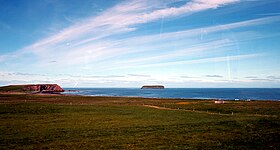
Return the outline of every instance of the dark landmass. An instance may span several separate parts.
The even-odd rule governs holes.
[[[160,85],[145,85],[140,88],[142,89],[164,89],[164,86]]]
[[[29,84],[25,85],[12,85],[0,87],[0,92],[5,93],[57,93],[64,92],[64,91],[59,85],[55,84]]]
[[[78,90],[64,90],[64,92],[81,92]]]

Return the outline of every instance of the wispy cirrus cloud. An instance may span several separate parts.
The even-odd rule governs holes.
[[[267,76],[267,79],[278,80],[280,80],[280,77],[278,76]]]
[[[175,16],[183,14],[187,14],[205,10],[210,9],[215,9],[219,7],[233,3],[240,1],[238,0],[210,0],[212,1],[206,0],[193,0],[179,7],[174,7],[163,9],[156,10],[149,13],[143,15],[144,21],[150,21],[158,19],[162,17],[166,17]]]
[[[192,13],[209,9],[215,9],[222,6],[238,2],[238,0],[217,0],[213,1],[199,0],[195,0],[188,2],[180,7],[162,8],[158,9],[158,5],[165,5],[171,2],[163,1],[156,1],[152,3],[147,0],[135,0],[131,1],[126,1],[112,8],[105,11],[98,16],[86,19],[69,27],[62,30],[58,33],[51,36],[43,39],[27,47],[23,48],[24,51],[28,51],[39,52],[46,50],[64,47],[66,43],[70,43],[74,45],[81,44],[94,41],[105,37],[124,32],[128,32],[134,30],[133,25],[141,24],[157,20],[163,17],[171,17],[178,16],[183,14]]]
[[[251,76],[247,76],[243,78],[247,79],[248,82],[253,82],[251,81],[256,82],[274,82],[275,83],[280,81],[280,77],[276,76],[269,76],[265,77]]]
[[[270,79],[258,78],[254,78],[250,80],[254,81],[265,82],[269,82],[274,81]]]
[[[77,85],[86,87],[88,86],[92,87],[93,85],[96,87],[124,87],[139,86],[145,83],[146,82],[154,83],[159,82],[159,77],[142,74],[138,74],[116,75],[81,75],[59,74],[46,75],[42,74],[33,74],[18,72],[6,72],[0,71],[0,78],[1,76],[0,85],[1,83],[8,84],[26,84],[31,83],[35,84],[44,83],[56,83],[61,85],[64,87],[76,87]]]
[[[167,33],[161,34],[161,39],[163,38],[178,37],[189,35],[187,36],[193,36],[199,34],[203,31],[203,32],[208,34],[216,32],[220,32],[222,31],[234,29],[244,27],[248,27],[258,25],[267,24],[278,21],[280,20],[280,16],[272,16],[268,17],[264,17],[255,19],[253,19],[242,21],[232,23],[217,25],[205,27],[197,28],[193,29]],[[146,39],[147,40],[151,39],[155,39],[155,36],[146,36],[142,37],[142,40]],[[137,40],[139,40],[138,38]]]
[[[88,63],[101,60],[113,58],[114,57],[136,53],[144,53],[149,51],[152,47],[153,51],[162,50],[161,46],[162,47],[168,48],[168,46],[172,46],[172,41],[174,41],[173,45],[180,46],[180,44],[189,44],[186,46],[182,49],[179,48],[173,51],[170,51],[164,54],[160,54],[143,58],[135,58],[131,57],[130,60],[125,60],[125,64],[128,63],[132,63],[152,61],[167,59],[185,55],[194,54],[199,54],[199,52],[207,51],[211,49],[213,53],[213,48],[223,47],[230,46],[234,46],[238,41],[232,41],[228,39],[220,39],[202,43],[198,43],[201,41],[190,41],[191,37],[194,37],[200,35],[202,30],[208,34],[216,33],[221,32],[227,30],[270,23],[276,21],[280,19],[277,15],[273,17],[267,17],[256,19],[214,26],[193,29],[174,32],[165,33],[161,34],[161,38],[158,38],[158,35],[154,35],[131,37],[119,40],[118,39],[110,40],[105,40],[91,43],[80,46],[75,47],[67,46],[66,48],[61,50],[61,54],[56,51],[53,56],[56,60],[60,60],[60,63],[72,64],[83,63]],[[266,36],[264,35],[259,35],[252,32],[248,32],[244,33],[241,32],[239,40],[248,40],[256,38]],[[52,54],[48,55],[44,54],[43,56],[47,61]],[[163,43],[158,45],[152,43],[158,42]],[[117,63],[122,65],[122,61],[118,61]],[[142,47],[148,44],[147,48]],[[240,33],[235,33],[236,37]],[[182,40],[186,40],[183,43]],[[64,52],[67,50],[67,53]]]
[[[163,67],[173,66],[182,65],[199,64],[208,63],[221,62],[234,61],[246,59],[253,58],[264,55],[262,54],[245,54],[243,55],[238,55],[228,56],[216,57],[197,59],[191,60],[177,61],[173,61],[156,63],[142,64],[138,65],[132,64],[127,64],[120,67],[115,68],[115,69],[119,69],[136,68],[146,68]]]
[[[128,76],[139,77],[151,77],[151,75],[137,74],[127,74]]]
[[[0,61],[3,62],[8,59],[20,61],[31,68],[41,68],[58,71],[67,70],[69,74],[83,71],[87,74],[97,73],[96,75],[66,76],[68,78],[58,78],[59,81],[69,80],[75,82],[79,80],[82,81],[112,83],[116,81],[122,82],[127,81],[140,82],[140,79],[144,78],[148,81],[157,79],[151,75],[140,74],[145,71],[135,71],[134,70],[146,68],[170,67],[182,65],[202,64],[220,62],[226,62],[258,57],[264,55],[239,51],[236,45],[238,45],[245,40],[250,40],[265,37],[263,35],[251,30],[234,31],[236,29],[244,28],[272,23],[280,20],[280,16],[272,16],[246,20],[216,25],[206,25],[202,27],[168,31],[159,33],[149,32],[138,35],[134,33],[141,29],[141,25],[155,22],[164,18],[173,18],[177,19],[181,16],[185,17],[194,13],[215,9],[240,2],[240,0],[193,0],[180,2],[180,5],[171,5],[180,0],[168,1],[157,0],[153,1],[145,0],[133,0],[129,1],[123,1],[113,7],[103,11],[99,15],[86,18],[82,20],[71,20],[72,25],[50,36],[41,39],[36,42],[13,53],[0,56]],[[108,75],[117,70],[117,73],[122,73],[122,69],[132,69],[133,71],[124,72],[125,75]],[[226,33],[231,30],[235,33],[233,39]],[[24,57],[28,56],[29,61],[23,61],[17,58]],[[21,79],[23,79],[23,74],[16,74]],[[208,78],[220,78],[217,76],[213,75]],[[166,76],[161,80],[170,81]],[[42,75],[40,81],[46,80]],[[200,38],[202,34],[208,38]],[[180,78],[192,78],[186,76]],[[181,81],[179,78],[173,81]],[[239,52],[234,54],[233,51]],[[97,74],[102,71],[101,75]],[[227,50],[228,54],[224,53]]]
[[[254,79],[259,77],[256,76],[246,76],[245,78],[250,79]]]
[[[121,75],[123,74],[117,75],[105,75],[101,76],[81,75],[76,75],[58,74],[54,75],[34,74],[25,73],[17,72],[0,72],[0,78],[1,76],[0,84],[4,85],[11,84],[28,84],[32,83],[36,84],[43,83],[56,83],[61,85],[64,87],[74,87],[78,86],[83,87],[93,87],[91,86],[98,87],[139,87],[144,84],[163,84],[169,87],[207,87],[208,83],[210,87],[220,86],[225,87],[224,83],[227,83],[227,85],[234,86],[238,85],[239,88],[242,84],[275,82],[279,82],[279,79],[257,78],[246,80],[237,78],[230,81],[223,79],[222,75],[218,75],[214,74],[197,77],[193,76],[189,76],[183,75],[185,76],[172,77],[172,78],[160,75],[133,74]],[[278,78],[274,76],[270,78]],[[206,79],[205,76],[209,76]]]
[[[223,76],[221,75],[205,75],[205,77],[214,78],[223,78]]]
[[[197,77],[190,76],[184,75],[180,76],[182,78],[190,79],[195,78],[199,78]]]
[[[141,44],[141,41],[151,42],[172,38],[190,37],[201,33],[201,31],[205,32],[208,34],[219,31],[260,24],[268,23],[277,19],[277,16],[250,20],[233,23],[228,24],[194,29],[176,32],[166,33],[162,34],[160,39],[156,37],[157,35],[137,37],[131,37],[119,41],[115,39],[106,42],[106,40],[100,41],[98,40],[118,34],[130,32],[136,29],[135,25],[146,23],[165,17],[172,17],[195,12],[211,9],[216,9],[220,7],[238,2],[238,0],[216,0],[214,1],[198,0],[189,1],[182,5],[177,7],[157,7],[165,5],[172,2],[162,1],[156,1],[152,3],[147,0],[142,1],[138,0],[134,0],[132,1],[125,1],[116,6],[105,11],[98,16],[91,17],[74,24],[71,26],[62,30],[58,33],[38,41],[18,51],[14,54],[12,56],[20,56],[27,52],[41,58],[39,60],[43,63],[56,61],[60,63],[72,64],[83,63],[87,63],[109,57],[132,53],[139,52],[139,49],[135,50],[131,48],[127,49],[124,47],[129,47],[133,40]],[[12,58],[9,56],[2,56],[0,60],[4,61],[7,57]],[[159,59],[167,56],[159,56],[158,59]],[[183,49],[182,53],[186,53]]]

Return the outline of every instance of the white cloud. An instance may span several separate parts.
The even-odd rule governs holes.
[[[143,63],[149,63],[158,61],[162,61],[167,60],[173,58],[185,56],[190,56],[199,55],[206,51],[210,52],[209,51],[209,48],[212,48],[211,53],[215,52],[214,51],[213,47],[217,48],[229,46],[233,44],[229,39],[222,39],[220,40],[207,42],[205,43],[195,45],[191,45],[187,48],[180,49],[172,51],[168,51],[167,53],[159,54],[155,54],[157,55],[141,58],[132,58],[125,60],[121,60],[115,63],[114,65],[120,66],[124,66],[134,64]],[[156,48],[159,49],[161,48]]]
[[[186,35],[190,37],[196,35],[201,34],[202,30],[205,33],[209,34],[212,33],[217,32],[234,29],[244,27],[254,26],[257,25],[268,24],[272,22],[279,21],[280,21],[280,16],[274,16],[270,17],[266,17],[248,20],[237,22],[225,24],[218,25],[206,27],[197,28],[193,29],[180,31],[176,32],[165,33],[161,34],[161,39],[158,40],[161,40],[165,38],[175,37],[179,37],[186,36]],[[134,40],[138,41],[153,40],[151,39],[156,40],[156,36],[158,35],[154,35],[150,36],[144,36],[140,38],[137,38]]]
[[[193,64],[239,60],[256,57],[260,54],[235,55],[228,57],[206,57],[202,59],[187,59],[175,61],[170,59],[185,56],[193,56],[208,52],[215,53],[216,51],[212,48],[224,48],[236,44],[229,38],[211,38],[202,42],[194,39],[203,32],[208,35],[228,30],[258,25],[267,24],[275,21],[279,21],[279,16],[266,17],[219,25],[203,27],[199,28],[167,33],[161,33],[160,39],[158,34],[143,36],[131,36],[117,39],[112,36],[137,30],[137,25],[152,22],[161,19],[162,17],[171,18],[207,10],[212,9],[216,9],[223,6],[239,2],[239,0],[195,0],[189,1],[180,6],[174,7],[165,7],[163,6],[172,2],[158,0],[154,1],[144,0],[133,0],[123,2],[116,6],[105,11],[98,16],[91,17],[75,23],[72,25],[51,36],[42,39],[26,47],[11,54],[0,56],[0,62],[10,58],[14,60],[27,54],[32,54],[36,60],[27,66],[42,68],[47,67],[51,68],[59,66],[63,69],[69,67],[70,69],[74,65],[85,64],[77,67],[84,68],[85,72],[93,68],[97,70],[109,70],[131,68],[164,67],[169,66]],[[51,80],[43,76],[36,76],[29,77],[19,74],[10,76],[5,78],[10,80],[15,79],[25,81],[31,81],[35,79],[38,81],[49,81],[47,82],[57,81],[64,83],[77,85],[77,82],[86,84],[87,82],[92,83],[113,83],[129,81],[143,83],[142,76],[147,81],[152,81],[159,82],[158,77],[138,74],[140,72],[132,73],[125,72],[126,75],[117,77],[111,76],[86,76],[76,77],[64,75],[61,77],[56,76]],[[176,82],[180,79],[170,80],[167,76],[160,79],[165,81]],[[250,36],[252,32],[247,31],[245,34]],[[151,55],[144,55],[150,51]],[[124,59],[125,55],[132,55]],[[171,50],[163,50],[164,47]],[[234,34],[239,37],[238,33]],[[157,42],[161,44],[153,44]],[[175,44],[175,48],[171,49]]]
[[[144,78],[148,77],[151,77],[151,75],[137,74],[127,74],[128,76],[141,77],[146,77]]]
[[[106,37],[131,31],[137,29],[133,25],[150,22],[161,18],[162,16],[167,17],[172,17],[209,9],[213,9],[237,2],[239,0],[213,0],[209,1],[205,0],[195,0],[187,2],[184,5],[177,7],[166,8],[158,7],[160,5],[165,5],[171,2],[159,1],[151,2],[147,0],[134,0],[132,1],[126,1],[110,9],[106,10],[98,16],[92,17],[76,23],[71,26],[60,31],[60,32],[39,41],[16,52],[13,56],[19,57],[25,53],[35,54],[41,62],[47,65],[46,62],[57,61],[61,64],[63,63],[68,64],[76,64],[94,61],[103,57],[126,54],[135,52],[139,52],[139,50],[125,49],[126,45],[122,43],[133,43],[133,37],[132,40],[128,38],[123,40],[110,40],[106,42],[100,42],[99,40]],[[161,38],[159,40],[155,35],[151,36],[135,37],[134,40],[139,43],[147,41],[151,41],[162,40],[175,37],[180,38],[180,36],[191,36],[199,34],[203,29],[203,32],[209,33],[246,26],[260,24],[275,20],[277,17],[269,17],[216,26],[207,27],[176,32],[161,34]],[[11,58],[11,54],[7,56],[1,56],[0,61]],[[104,47],[105,44],[108,47]]]
[[[221,75],[205,75],[205,77],[214,78],[223,78],[223,76]]]
[[[267,17],[233,23],[221,25],[187,30],[175,32],[163,33],[159,40],[158,35],[153,35],[122,39],[120,40],[104,40],[78,46],[67,46],[63,48],[43,51],[38,54],[40,61],[35,64],[35,67],[42,67],[53,66],[53,63],[48,63],[56,60],[55,66],[59,66],[83,64],[89,69],[94,68],[100,70],[107,70],[105,69],[113,70],[117,68],[129,68],[135,66],[141,66],[142,62],[154,63],[158,60],[165,60],[186,55],[196,55],[208,51],[214,53],[213,48],[216,48],[230,46],[234,46],[235,42],[229,39],[219,39],[212,41],[200,43],[200,41],[189,41],[194,37],[201,34],[202,30],[209,34],[231,29],[256,25],[273,22],[278,20],[279,16]],[[114,59],[120,56],[141,53],[145,53],[150,51],[152,45],[154,46],[153,51],[161,50],[161,47],[166,47],[174,45],[180,46],[180,43],[186,44],[183,49],[178,48],[164,53],[159,53],[156,55],[142,58],[140,57],[131,57],[127,59],[120,60]],[[241,34],[239,40],[246,37],[246,40],[258,37],[255,33],[246,32]],[[21,51],[18,53],[13,54],[13,57],[25,54]],[[138,48],[148,43],[149,47],[147,48]],[[161,43],[160,45],[156,44],[149,44],[157,41]],[[237,38],[239,33],[234,33]],[[173,40],[175,43],[171,44]],[[101,62],[105,60],[107,62]],[[117,65],[119,67],[113,67]]]
[[[247,87],[251,85],[253,87],[261,83],[272,83],[279,82],[278,76],[270,76],[267,78],[250,79],[239,78],[231,80],[231,81],[224,79],[222,75],[209,75],[198,77],[182,76],[158,75],[135,74],[119,75],[103,75],[97,76],[75,75],[60,74],[54,75],[34,74],[15,72],[0,72],[1,81],[0,79],[0,85],[17,84],[27,84],[34,83],[32,84],[47,83],[56,83],[60,85],[65,88],[66,87],[140,87],[145,84],[162,84],[168,87],[230,87]],[[218,79],[212,79],[216,77]],[[246,59],[245,55],[243,58]]]
[[[136,68],[140,68],[145,67],[143,68],[150,67],[159,67],[181,65],[196,64],[205,63],[222,62],[227,61],[240,60],[244,59],[253,58],[259,56],[261,56],[261,54],[247,54],[245,55],[241,55],[217,57],[207,58],[191,60],[181,61],[168,62],[160,63],[150,64],[146,65],[142,65],[136,66],[138,65],[132,66],[126,66],[123,68],[131,68],[129,67]]]
[[[186,44],[185,48],[182,49],[178,48],[176,50],[170,51],[164,54],[160,54],[143,58],[131,58],[127,60],[120,60],[114,63],[115,64],[124,65],[130,63],[153,61],[166,59],[173,58],[180,56],[194,54],[199,54],[199,52],[208,51],[211,49],[213,53],[213,48],[216,48],[229,46],[233,46],[239,41],[243,39],[247,41],[251,39],[264,37],[266,35],[259,35],[253,32],[236,32],[233,36],[238,37],[238,41],[233,41],[229,39],[220,39],[199,44],[201,41],[191,41],[195,36],[200,35],[202,30],[208,34],[220,32],[226,30],[263,24],[272,22],[277,21],[280,17],[265,17],[263,18],[255,19],[221,25],[187,30],[175,32],[163,33],[159,39],[158,35],[140,36],[132,38],[127,38],[119,40],[112,40],[89,44],[81,47],[77,47],[72,49],[65,55],[60,55],[64,57],[58,59],[63,62],[67,62],[67,60],[71,60],[70,64],[81,63],[85,63],[95,62],[99,60],[109,59],[110,63],[110,59],[118,56],[127,55],[135,53],[144,53],[150,51],[152,46],[153,51],[161,50],[164,47],[172,46],[173,45],[180,46],[180,44]],[[138,48],[145,45],[146,44],[150,45],[146,48]],[[149,43],[160,42],[160,45],[156,44],[151,44]],[[109,68],[111,66],[107,63]],[[173,40],[175,42],[172,44]]]
[[[159,2],[152,3],[146,0],[141,1],[139,0],[134,0],[132,1],[127,1],[116,6],[103,12],[99,16],[86,19],[69,27],[64,29],[58,33],[46,38],[39,41],[23,49],[29,51],[41,51],[56,47],[66,42],[77,43],[89,41],[96,40],[103,37],[122,32],[128,32],[134,29],[130,27],[133,25],[145,23],[159,19],[163,16],[166,17],[170,17],[177,16],[182,14],[195,12],[210,9],[214,9],[221,6],[233,3],[239,0],[218,0],[210,1],[196,0],[188,2],[184,5],[179,7],[165,8],[155,10]]]
[[[166,17],[175,16],[179,15],[184,14],[192,13],[209,9],[215,9],[222,6],[230,4],[236,2],[240,1],[238,0],[193,0],[180,7],[174,7],[163,9],[156,10],[150,13],[144,14],[143,17],[145,20],[143,21],[150,21],[158,19],[162,17]]]

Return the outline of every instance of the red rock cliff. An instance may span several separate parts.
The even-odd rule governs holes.
[[[55,84],[33,84],[31,85],[24,85],[24,90],[29,91],[45,92],[64,92],[64,91],[59,85]]]

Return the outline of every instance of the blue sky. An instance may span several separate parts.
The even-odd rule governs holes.
[[[57,83],[64,87],[139,87],[145,84],[162,84],[168,87],[204,88],[213,87],[280,87],[280,0],[274,0],[130,0],[110,0],[106,1],[98,0],[28,0],[0,0],[0,85],[38,83]]]

